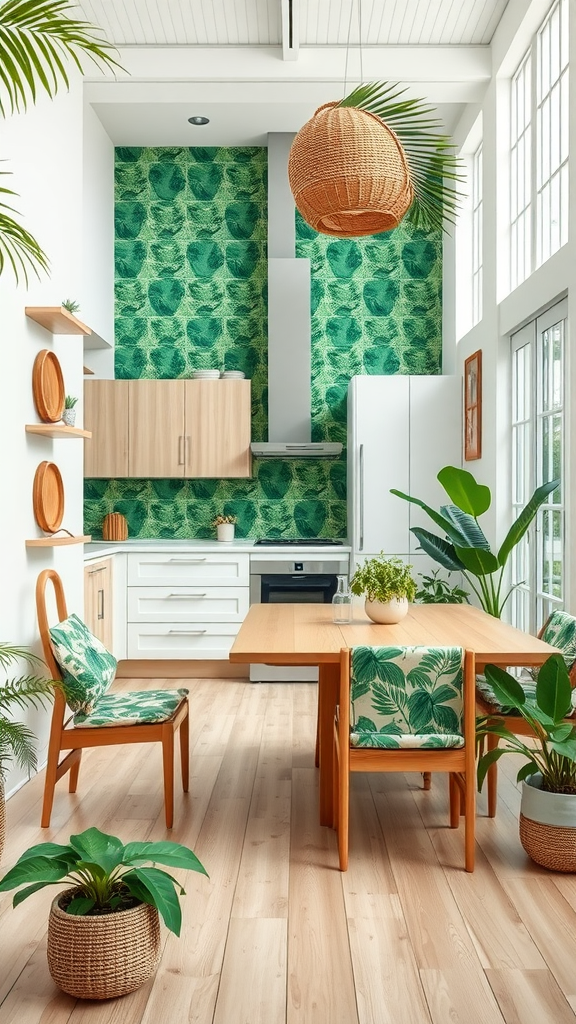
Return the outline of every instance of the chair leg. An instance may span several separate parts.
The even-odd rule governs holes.
[[[316,769],[319,767],[319,738],[320,726],[319,709],[317,715],[316,727],[315,750],[315,759],[314,761]]]
[[[465,804],[465,868],[467,872],[473,872],[475,864],[475,831],[476,809],[476,782],[474,773],[466,774],[464,782],[465,786],[464,800]]]
[[[58,777],[59,738],[58,736],[50,739],[48,751],[41,821],[41,828],[48,828],[50,824],[51,815],[54,799],[55,787]]]
[[[179,731],[181,766],[182,785],[184,793],[189,791],[189,718],[188,713],[181,723]]]
[[[492,818],[496,816],[497,802],[498,768],[496,760],[488,769],[487,776],[488,812],[488,816]],[[499,737],[489,734],[487,737],[487,751],[495,749],[498,745],[499,741]]]
[[[174,793],[174,731],[171,723],[163,729],[162,743],[163,763],[165,812],[166,828],[171,829],[173,825]]]
[[[335,767],[335,776],[337,780],[338,795],[336,815],[337,814],[339,865],[341,871],[346,871],[348,867],[349,851],[349,799],[350,779],[349,772],[343,773],[339,758],[338,764]]]
[[[452,771],[449,775],[449,793],[450,815],[450,828],[458,828],[459,822],[461,810],[461,797],[460,788],[454,773]]]
[[[78,758],[72,765],[70,769],[69,788],[69,793],[76,793],[77,789],[80,768],[81,762],[82,752],[80,749]]]
[[[423,789],[428,792],[431,788],[431,772],[427,771],[422,772],[423,782]]]

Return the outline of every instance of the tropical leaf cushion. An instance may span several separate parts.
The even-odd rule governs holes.
[[[350,742],[353,747],[395,748],[460,747],[464,745],[463,730],[463,650],[459,647],[373,647],[360,646],[352,648],[351,663],[351,729]]]
[[[75,614],[71,614],[67,619],[50,628],[49,632],[55,658],[61,670],[63,687],[67,703],[72,711],[77,712],[89,713],[99,699],[109,688],[116,674],[117,661],[101,642]]]
[[[138,691],[106,694],[100,698],[90,713],[77,712],[74,717],[74,725],[89,728],[94,728],[158,723],[168,720],[174,713],[189,691],[184,688],[174,690]]]

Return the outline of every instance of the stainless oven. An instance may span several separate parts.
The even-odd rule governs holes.
[[[349,575],[349,557],[347,552],[297,552],[292,550],[287,552],[250,555],[250,603],[330,603],[337,588],[338,575]],[[254,664],[250,668],[250,680],[255,681],[305,681],[318,680],[317,667],[284,667]]]

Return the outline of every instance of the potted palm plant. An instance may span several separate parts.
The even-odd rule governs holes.
[[[383,552],[377,556],[367,560],[357,568],[350,582],[350,589],[354,595],[365,595],[365,612],[372,620],[379,623],[394,623],[399,621],[407,614],[409,602],[414,600],[416,592],[416,585],[410,571],[412,567],[396,557],[386,558]]]
[[[528,855],[536,862],[552,870],[576,871],[576,727],[567,717],[573,712],[571,683],[565,661],[560,653],[550,657],[539,670],[533,696],[529,694],[511,674],[494,665],[486,665],[485,676],[504,712],[508,709],[525,720],[533,734],[533,738],[514,735],[506,726],[505,717],[491,716],[477,719],[477,739],[492,735],[498,738],[499,744],[480,756],[478,763],[478,788],[481,789],[488,770],[494,762],[508,752],[521,754],[526,761],[518,771],[517,779],[522,785],[520,820],[520,840]]]
[[[171,874],[155,866],[159,864],[208,874],[191,849],[172,841],[123,843],[120,839],[92,827],[70,838],[67,846],[48,842],[29,847],[0,882],[0,892],[22,887],[12,900],[15,907],[33,893],[46,886],[63,881],[71,884],[53,900],[49,918],[47,952],[49,971],[56,984],[65,992],[77,998],[108,999],[132,992],[150,978],[156,969],[160,954],[159,914],[173,934],[180,935],[181,911],[179,899],[186,891]]]
[[[35,771],[37,766],[37,757],[34,735],[27,725],[13,719],[12,712],[30,706],[38,707],[52,697],[54,683],[33,673],[13,679],[5,679],[0,688],[0,860],[2,855],[5,838],[5,778],[9,766],[12,761],[29,772]],[[0,668],[4,671],[22,658],[30,664],[41,664],[41,659],[24,649],[5,643],[0,643]]]
[[[523,537],[543,502],[559,485],[560,481],[555,479],[538,487],[509,530],[497,552],[493,552],[478,520],[491,507],[490,487],[478,483],[470,472],[453,466],[445,466],[436,477],[448,495],[449,502],[436,511],[421,500],[392,488],[391,493],[422,508],[443,533],[441,537],[419,527],[412,527],[411,531],[417,538],[423,551],[448,570],[460,572],[476,595],[481,606],[488,613],[499,618],[515,586],[504,592],[505,570],[510,553]]]

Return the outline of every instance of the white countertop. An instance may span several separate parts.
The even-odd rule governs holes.
[[[98,558],[122,552],[144,552],[154,550],[183,552],[193,550],[207,552],[223,552],[230,550],[251,554],[270,555],[293,553],[298,555],[307,554],[349,554],[352,548],[347,544],[329,545],[316,544],[296,545],[256,545],[254,538],[236,539],[230,543],[219,542],[211,539],[175,539],[151,538],[149,539],[129,539],[125,541],[95,541],[84,545],[84,559]]]

